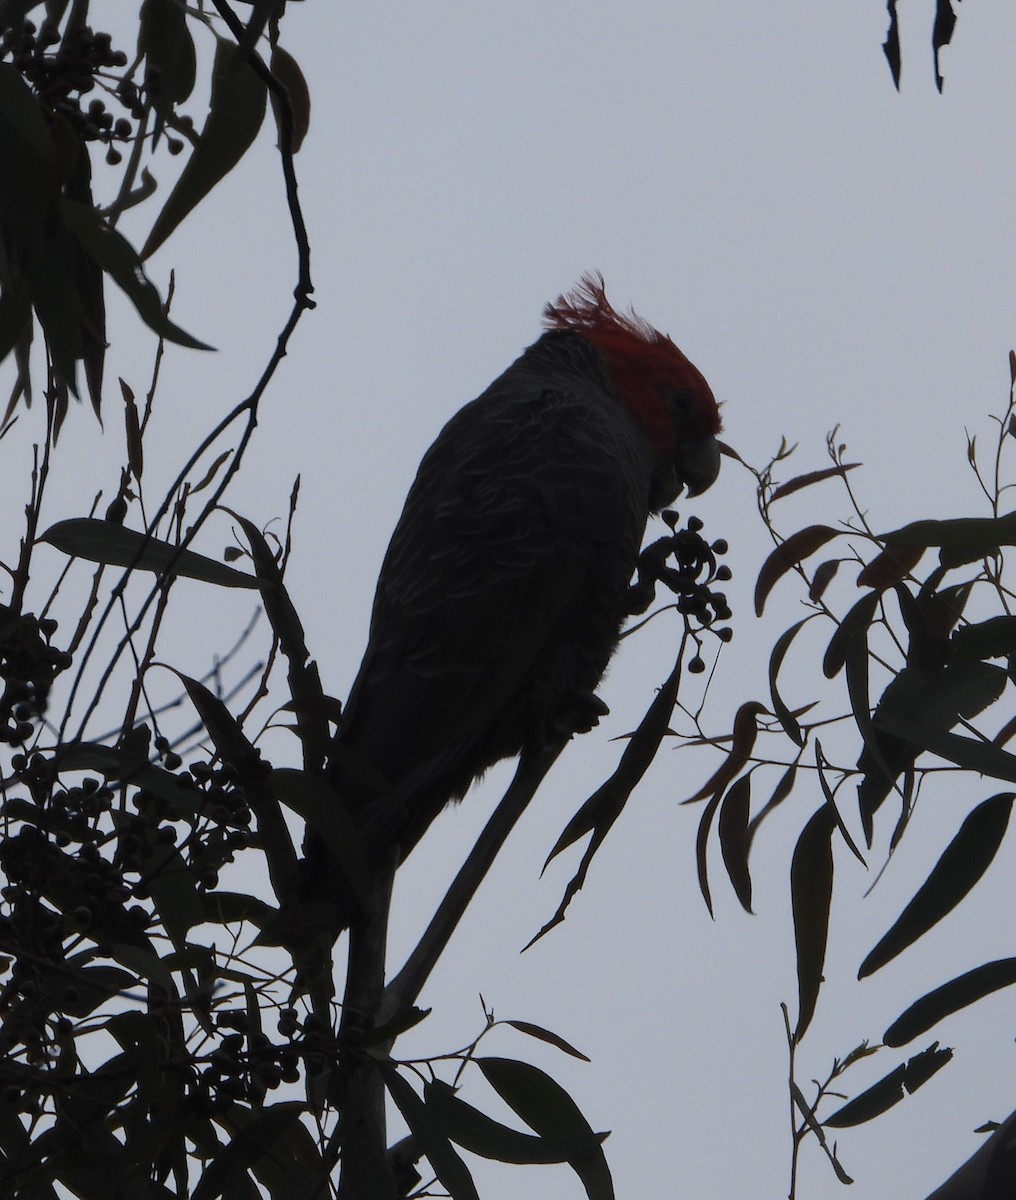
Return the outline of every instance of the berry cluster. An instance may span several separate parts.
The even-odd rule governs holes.
[[[51,686],[56,676],[72,664],[71,655],[52,646],[49,641],[57,627],[57,622],[47,617],[40,621],[32,614],[20,614],[0,603],[0,679],[3,683],[3,691],[0,697],[0,742],[15,746],[24,745],[32,734],[35,722],[44,715]]]
[[[284,1042],[276,1043],[259,1029],[251,1029],[247,1011],[236,1009],[219,1012],[214,1021],[220,1039],[215,1049],[195,1061],[200,1068],[195,1082],[201,1108],[209,1114],[226,1110],[237,1100],[260,1106],[267,1093],[284,1083],[291,1084],[299,1081],[302,1061],[309,1062],[322,1053],[316,1019],[309,1015],[302,1026],[296,1009],[286,1008],[280,1014],[278,1030]]]
[[[129,64],[126,52],[112,48],[112,36],[105,32],[94,32],[88,25],[69,25],[62,34],[56,22],[45,20],[39,29],[27,18],[18,26],[7,28],[0,39],[0,60],[8,57],[36,94],[45,111],[65,118],[84,141],[98,141],[107,147],[106,162],[116,166],[123,158],[116,144],[128,142],[134,136],[135,122],[140,122],[159,91],[160,69],[148,63],[143,84],[140,88],[132,79],[115,74]],[[86,103],[83,98],[95,90],[97,83],[116,99],[126,115],[115,116],[102,98],[93,98]],[[166,144],[171,154],[179,153],[184,144],[180,139],[169,137]]]
[[[178,797],[176,805],[151,788],[131,788],[135,814],[115,806],[116,791],[102,780],[87,776],[67,787],[59,777],[59,762],[40,753],[13,755],[2,811],[9,833],[0,843],[0,960],[8,967],[0,984],[0,1059],[19,1054],[30,1065],[41,1064],[60,1043],[68,1017],[90,1014],[102,998],[84,1006],[75,981],[79,962],[84,938],[100,949],[105,945],[137,945],[152,922],[151,890],[172,849],[185,862],[203,890],[215,888],[221,867],[249,844],[252,815],[235,769],[200,761],[174,773],[165,790]],[[19,1111],[34,1111],[39,1095],[27,1081],[4,1098]],[[167,767],[180,767],[180,757],[163,746],[161,757]]]
[[[130,800],[138,815],[128,817],[121,823],[118,854],[124,873],[137,873],[140,878],[134,889],[136,895],[147,895],[147,878],[151,875],[152,859],[161,859],[166,847],[178,845],[201,889],[208,891],[217,887],[220,869],[233,860],[234,853],[249,846],[252,815],[237,770],[228,764],[216,767],[206,761],[195,761],[188,769],[176,771],[174,782],[187,794],[193,794],[194,808],[187,812],[163,794],[144,788],[137,789]],[[156,742],[167,768],[179,767],[181,760],[160,737]]]
[[[57,25],[47,19],[37,31],[33,22],[26,20],[20,26],[6,29],[0,42],[0,57],[10,57],[14,66],[30,85],[46,110],[64,117],[84,141],[127,141],[134,129],[126,117],[114,118],[101,99],[93,99],[84,107],[83,97],[95,88],[97,75],[113,68],[121,69],[127,65],[128,58],[125,52],[113,49],[111,34],[94,32],[85,25],[70,27],[63,36]],[[119,152],[110,144],[110,162],[119,161]]]
[[[657,584],[661,584],[676,596],[676,608],[701,629],[711,629],[724,643],[732,638],[730,626],[715,628],[714,621],[729,621],[732,614],[724,592],[712,589],[714,583],[728,581],[732,575],[728,566],[717,563],[717,557],[726,553],[728,546],[723,538],[708,544],[702,536],[703,522],[697,517],[690,517],[685,528],[678,530],[679,513],[667,509],[661,515],[672,532],[648,545],[639,556],[636,579],[628,591],[627,615],[644,614],[655,599]],[[688,664],[688,669],[697,674],[705,669],[705,662],[697,654]]]

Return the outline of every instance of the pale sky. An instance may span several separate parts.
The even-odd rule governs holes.
[[[603,271],[611,298],[669,333],[705,374],[724,405],[725,439],[760,466],[785,436],[801,446],[786,475],[824,465],[824,436],[834,425],[864,468],[854,479],[876,529],[927,516],[987,515],[965,462],[965,429],[989,439],[1008,392],[1008,352],[1016,340],[1016,249],[1013,242],[1016,11],[1004,4],[962,5],[954,45],[944,53],[945,95],[935,93],[930,47],[933,0],[902,0],[903,92],[896,94],[881,48],[887,22],[883,0],[847,5],[672,2],[411,3],[290,4],[282,41],[305,70],[314,102],[311,134],[298,159],[319,307],[305,318],[263,407],[255,448],[227,502],[261,525],[284,513],[295,473],[303,482],[289,582],[328,690],[343,697],[362,653],[376,572],[418,460],[443,423],[538,336],[541,307],[593,267]],[[479,992],[497,1014],[546,1024],[591,1056],[583,1065],[512,1032],[492,1036],[488,1051],[538,1062],[570,1089],[595,1129],[613,1129],[606,1146],[619,1198],[786,1196],[790,1149],[782,1000],[797,1006],[787,876],[793,841],[822,796],[801,791],[763,830],[754,863],[757,916],[742,914],[714,859],[715,922],[698,897],[693,853],[699,811],[680,807],[719,759],[665,750],[600,853],[564,925],[520,958],[517,952],[552,913],[577,857],[538,870],[568,817],[615,764],[620,744],[668,672],[676,626],[624,644],[604,690],[614,714],[597,732],[574,743],[534,803],[421,1000],[435,1011],[395,1052],[420,1056],[461,1047],[482,1027]],[[191,444],[254,385],[289,307],[296,266],[268,127],[256,152],[151,261],[153,279],[177,270],[176,320],[219,353],[170,352],[162,376],[162,454],[148,453],[153,496]],[[1012,888],[997,866],[973,900],[893,966],[859,986],[855,971],[984,789],[928,813],[872,897],[861,899],[872,879],[842,855],[825,990],[797,1063],[802,1086],[865,1038],[875,1040],[909,1001],[958,972],[1011,951],[992,914],[1012,912]],[[958,1052],[950,1067],[890,1115],[838,1138],[855,1197],[924,1197],[977,1147],[973,1128],[1016,1107],[1010,994],[1003,993],[933,1032]],[[760,625],[751,614],[751,585],[768,548],[748,475],[728,462],[715,488],[693,504],[709,535],[728,538],[735,639],[724,651],[704,712],[707,729],[722,734],[741,700],[766,697],[766,657],[776,633],[803,614],[789,583]],[[392,954],[404,953],[495,801],[504,772],[442,816],[401,877]],[[474,1164],[484,1200],[583,1195],[569,1169]],[[187,629],[174,665],[197,675],[245,612],[194,594],[208,632]],[[106,371],[144,390],[152,347],[129,312],[113,305],[120,327]],[[785,531],[848,514],[833,488],[786,502]],[[803,1153],[799,1197],[826,1200],[843,1192],[813,1142]],[[82,412],[68,453],[117,462],[123,434],[113,421],[103,447]],[[886,1050],[848,1079],[859,1091],[906,1056]],[[463,1097],[503,1116],[477,1077]],[[218,554],[229,530],[223,521],[201,546]],[[81,497],[116,482],[83,477]],[[691,679],[681,698],[695,707],[701,688]]]

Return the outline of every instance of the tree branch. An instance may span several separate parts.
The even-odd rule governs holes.
[[[382,1023],[414,1003],[503,844],[567,742],[562,742],[544,748],[532,755],[524,753],[512,782],[443,899],[423,936],[401,970],[384,991],[377,1016]]]

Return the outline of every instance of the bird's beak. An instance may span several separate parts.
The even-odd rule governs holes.
[[[683,441],[676,456],[676,469],[679,477],[685,485],[685,494],[691,498],[705,492],[715,481],[720,471],[721,452],[717,441],[712,435]]]

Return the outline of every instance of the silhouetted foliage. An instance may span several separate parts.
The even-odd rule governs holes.
[[[563,1037],[527,1020],[499,1021],[485,1009],[479,1036],[432,1064],[393,1058],[395,1039],[426,1017],[414,1000],[477,885],[456,879],[407,968],[387,987],[350,959],[345,1007],[335,1002],[333,976],[345,950],[330,904],[307,898],[292,829],[311,824],[357,900],[369,902],[375,887],[347,812],[324,769],[342,706],[325,692],[285,579],[300,484],[293,486],[284,538],[225,508],[224,496],[243,464],[261,404],[298,320],[312,306],[308,242],[295,184],[295,155],[309,127],[310,94],[295,59],[281,45],[285,3],[257,0],[238,14],[223,0],[205,7],[151,0],[137,6],[136,45],[126,49],[90,23],[89,2],[0,2],[0,157],[9,186],[0,186],[0,356],[15,368],[0,439],[44,408],[23,538],[3,567],[9,580],[0,609],[0,818],[0,1196],[167,1196],[403,1197],[439,1182],[458,1200],[477,1195],[458,1148],[508,1163],[569,1163],[592,1200],[614,1195],[601,1141],[562,1087],[535,1065],[480,1053],[482,1039],[497,1025],[584,1059]],[[169,342],[190,351],[208,348],[169,317],[173,283],[161,296],[144,265],[240,161],[259,135],[271,99],[298,263],[293,306],[255,390],[228,410],[194,449],[161,499],[149,496],[145,480],[162,358]],[[581,876],[665,735],[684,655],[690,672],[704,670],[703,647],[729,639],[721,541],[705,542],[699,522],[668,514],[670,533],[645,551],[629,608],[644,615],[661,593],[681,624],[665,706],[656,702],[610,780],[575,819],[594,836]],[[107,283],[122,288],[154,337],[152,374],[145,390],[120,379],[126,461],[90,511],[39,525],[53,486],[52,450],[82,389],[109,428],[120,425],[105,379]],[[238,622],[236,638],[199,679],[173,669],[169,630],[189,613],[176,599],[182,578],[205,588],[257,592],[270,631],[266,647],[255,623]],[[480,877],[541,776],[501,804],[502,824],[479,841],[466,867]],[[473,1088],[489,1087],[532,1132],[506,1126],[465,1101],[458,1090],[467,1070]],[[391,1149],[363,1131],[387,1092],[411,1133]],[[273,766],[260,746],[283,714],[297,740],[299,766]],[[122,214],[141,205],[156,210],[140,251],[117,230]],[[196,548],[215,543],[210,520],[223,511],[235,522],[225,562]],[[186,110],[203,91],[209,108],[201,128]],[[155,702],[155,673],[175,681],[170,699]]]

